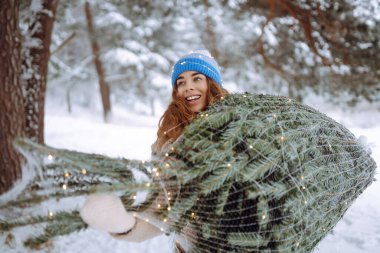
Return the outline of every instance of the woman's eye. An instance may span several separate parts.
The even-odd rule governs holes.
[[[197,77],[193,80],[196,81],[202,80],[202,78],[201,77]]]
[[[184,84],[184,82],[177,82],[177,86],[180,86]]]

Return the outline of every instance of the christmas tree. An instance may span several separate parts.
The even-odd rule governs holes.
[[[126,209],[137,213],[153,208],[156,217],[162,221],[162,230],[183,235],[193,243],[192,252],[310,252],[317,244],[337,223],[354,200],[374,179],[376,164],[370,156],[370,151],[362,144],[346,128],[320,112],[285,97],[244,94],[232,94],[213,104],[188,125],[183,133],[161,160],[149,162],[114,158],[41,146],[25,140],[17,140],[16,145],[29,161],[38,160],[34,164],[43,164],[24,192],[15,200],[1,203],[1,211],[31,208],[51,198],[69,198],[96,192],[113,192],[120,196]],[[10,231],[15,227],[39,223],[46,227],[43,234],[27,241],[26,246],[35,247],[57,236],[86,228],[76,210],[20,218],[10,221],[1,220],[0,231]],[[143,200],[136,196],[145,193]]]

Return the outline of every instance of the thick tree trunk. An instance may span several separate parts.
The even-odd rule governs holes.
[[[36,39],[41,41],[42,45],[38,47],[33,47],[26,51],[26,55],[24,55],[23,66],[24,73],[30,73],[26,80],[23,80],[23,86],[25,90],[24,100],[26,119],[26,133],[27,137],[42,144],[44,141],[44,112],[45,98],[47,83],[48,64],[50,56],[50,50],[51,38],[55,16],[59,0],[43,0],[43,9],[37,13],[29,27],[29,33],[32,39]]]
[[[22,161],[20,156],[14,149],[12,143],[13,139],[17,136],[23,136],[24,122],[24,111],[22,93],[22,89],[20,83],[20,65],[21,67],[19,24],[19,1],[9,0],[5,0],[1,2],[0,15],[0,53],[1,57],[0,64],[0,106],[1,110],[0,117],[0,194],[8,190],[13,184],[13,182],[19,178],[21,174],[21,165]]]
[[[110,95],[109,87],[108,86],[105,80],[105,75],[101,60],[100,59],[99,54],[100,56],[100,51],[99,46],[97,42],[93,24],[91,10],[90,11],[90,6],[88,2],[86,2],[85,5],[85,13],[87,21],[88,29],[89,36],[93,54],[93,58],[97,73],[98,74],[100,90],[102,100],[104,121],[105,120],[107,123],[108,116],[111,110]]]

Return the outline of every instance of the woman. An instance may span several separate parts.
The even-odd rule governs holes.
[[[222,80],[218,65],[207,50],[196,50],[178,60],[173,68],[172,77],[172,101],[163,115],[160,120],[156,143],[152,147],[153,155],[164,154],[170,144],[176,140],[182,133],[184,129],[191,121],[195,117],[198,112],[203,111],[206,107],[229,93],[222,87]]]
[[[161,159],[171,146],[179,137],[185,128],[195,117],[198,112],[202,111],[209,105],[228,94],[228,93],[222,86],[222,80],[218,65],[207,50],[195,50],[184,56],[177,61],[173,68],[172,77],[172,100],[159,122],[159,128],[157,134],[157,140],[152,146],[152,156],[157,159]],[[116,196],[110,195],[91,195],[87,200],[80,213],[83,220],[91,226],[98,229],[111,233],[113,236],[135,242],[140,242],[161,234],[163,229],[155,225],[156,221],[152,212],[145,212],[135,216],[125,210],[120,199]],[[178,252],[185,252],[179,244],[180,243],[176,243]],[[182,246],[186,247],[182,242]]]

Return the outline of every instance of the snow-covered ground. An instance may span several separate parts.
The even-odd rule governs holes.
[[[158,118],[148,117],[131,114],[120,110],[108,125],[103,123],[100,116],[96,116],[86,113],[78,113],[71,116],[48,107],[46,118],[45,132],[46,136],[46,143],[50,146],[104,154],[116,157],[124,157],[145,160],[150,159],[150,145],[155,141]],[[376,253],[380,247],[380,182],[376,181],[357,199],[334,229],[318,246],[314,253],[342,252],[347,253]],[[142,243],[132,243],[115,239],[107,234],[91,229],[68,236],[57,238],[49,252],[77,253],[82,252],[101,253],[105,252],[150,253],[165,253],[172,252],[172,238],[164,235]],[[362,135],[366,136],[369,143],[373,143],[373,156],[378,164],[380,164],[380,122],[365,128],[355,121],[355,116],[358,120],[359,115],[353,116],[343,114],[335,110],[327,114],[345,125],[358,137]],[[21,248],[0,247],[0,252],[22,252]],[[364,118],[372,119],[379,116],[368,112]],[[22,238],[16,238],[18,244]],[[362,112],[359,117],[364,117]]]

